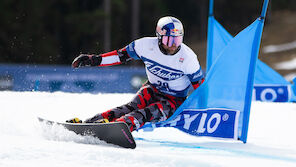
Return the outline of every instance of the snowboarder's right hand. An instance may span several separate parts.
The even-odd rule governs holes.
[[[86,66],[97,66],[101,64],[102,58],[100,55],[91,55],[85,54],[81,54],[77,57],[76,57],[72,63],[72,67],[75,68]]]

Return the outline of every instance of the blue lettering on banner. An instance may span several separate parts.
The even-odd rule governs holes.
[[[201,136],[206,136],[223,138],[227,138],[238,139],[238,127],[239,111],[227,109],[218,109],[186,109],[181,112],[175,119],[161,126],[168,127],[174,127],[192,135]]]
[[[263,85],[254,85],[253,96],[255,96],[255,100],[259,101],[276,102],[285,102],[289,101],[289,91],[288,86],[284,85],[284,86]]]
[[[165,66],[157,63],[144,57],[142,57],[143,62],[144,62],[146,67],[149,72],[157,76],[166,81],[175,80],[183,76],[185,74],[182,71],[178,70],[168,67]]]

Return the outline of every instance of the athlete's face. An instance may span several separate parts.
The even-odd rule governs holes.
[[[181,44],[183,40],[183,36],[162,36],[162,47],[166,50],[167,54],[170,54],[171,55],[176,53],[178,48]]]
[[[166,45],[162,44],[162,46],[166,51],[169,55],[172,55],[176,53],[177,52],[177,48],[179,48],[174,44],[173,43],[171,47],[170,47]]]

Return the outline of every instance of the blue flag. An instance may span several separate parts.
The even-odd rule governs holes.
[[[256,100],[274,102],[289,102],[294,101],[295,103],[296,99],[295,93],[292,89],[296,86],[289,82],[283,77],[282,76],[260,60],[259,59],[257,65],[256,69],[254,85],[254,96],[253,94],[254,100]]]
[[[208,31],[207,50],[207,71],[209,71],[209,69],[212,65],[213,61],[218,57],[221,52],[225,47],[228,43],[229,41],[233,39],[232,35],[228,33],[220,23],[212,16],[211,15],[208,19]]]
[[[254,91],[253,99],[256,100],[274,102],[285,102],[296,101],[295,91],[293,91],[294,85],[287,81],[282,76],[260,60],[258,60],[255,72]],[[207,62],[207,72],[211,67],[214,60],[218,57],[221,52],[233,37],[225,30],[212,15],[209,19],[208,33]]]

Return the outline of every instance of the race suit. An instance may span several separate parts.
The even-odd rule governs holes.
[[[120,64],[132,60],[140,60],[144,62],[148,81],[141,88],[131,102],[121,106],[96,115],[93,117],[86,120],[85,122],[94,122],[101,119],[107,119],[110,121],[119,121],[126,122],[131,131],[138,129],[147,122],[154,122],[163,121],[169,118],[187,97],[188,91],[191,86],[192,85],[195,90],[203,81],[203,74],[196,54],[186,45],[182,43],[177,53],[173,55],[167,55],[162,52],[159,46],[157,37],[145,37],[134,41],[122,49],[103,54],[101,54],[101,63],[97,66],[107,66]]]

